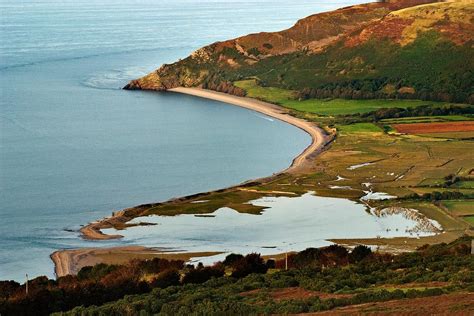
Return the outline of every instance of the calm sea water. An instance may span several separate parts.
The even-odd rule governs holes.
[[[53,276],[53,265],[49,258],[50,253],[61,248],[122,244],[127,242],[89,242],[81,240],[76,231],[80,225],[110,214],[114,210],[135,205],[232,185],[248,179],[271,174],[288,166],[293,157],[309,144],[309,137],[296,128],[249,111],[224,104],[181,95],[123,91],[119,89],[129,80],[147,73],[163,63],[173,61],[208,43],[258,31],[271,31],[290,27],[298,18],[350,4],[358,1],[270,0],[244,1],[210,0],[139,0],[135,1],[57,0],[0,0],[0,230],[0,279],[24,280],[24,274]]]

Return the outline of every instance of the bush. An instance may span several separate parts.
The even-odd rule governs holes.
[[[154,288],[158,287],[159,288],[165,288],[169,286],[178,285],[179,285],[180,281],[180,275],[178,271],[179,270],[170,269],[159,273],[157,277],[153,279],[150,285]]]
[[[117,269],[118,266],[114,265],[108,265],[103,263],[99,263],[94,266],[88,266],[84,267],[78,272],[77,276],[79,280],[94,279],[98,280],[108,274]]]
[[[244,258],[244,256],[240,254],[230,253],[232,254],[227,255],[223,263],[226,266],[232,266],[237,262],[243,258]]]
[[[264,262],[263,258],[261,258],[260,254],[253,253],[247,255],[239,260],[234,264],[234,270],[232,276],[237,278],[241,278],[253,273],[266,273],[268,269],[267,265]]]
[[[0,298],[7,298],[15,292],[20,289],[20,285],[18,282],[12,281],[0,281]]]
[[[185,284],[194,283],[198,284],[203,283],[209,280],[213,277],[220,277],[224,275],[224,268],[220,265],[215,265],[217,266],[209,267],[205,267],[194,269],[189,270],[184,276],[181,283]]]
[[[349,255],[349,262],[354,263],[358,262],[362,260],[368,256],[372,254],[372,252],[370,248],[364,245],[359,245],[355,247]]]

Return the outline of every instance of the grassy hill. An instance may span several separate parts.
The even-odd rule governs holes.
[[[163,90],[179,86],[197,86],[244,96],[246,91],[234,85],[235,80],[253,79],[261,86],[295,90],[294,98],[299,100],[311,98],[339,98],[346,99],[403,98],[470,103],[474,103],[474,52],[472,48],[474,33],[474,0],[426,3],[434,1],[393,1],[352,6],[330,12],[313,15],[298,21],[292,28],[279,32],[254,34],[223,42],[218,42],[200,49],[187,58],[170,65],[164,65],[153,73],[127,84],[126,89],[140,89]]]

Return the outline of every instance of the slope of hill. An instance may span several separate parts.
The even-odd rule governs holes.
[[[338,97],[358,99],[398,97],[460,102],[474,102],[474,52],[472,48],[474,36],[474,0],[439,2],[421,1],[393,1],[352,6],[330,12],[313,15],[299,21],[291,28],[280,32],[253,34],[203,47],[187,58],[170,65],[165,65],[144,77],[130,82],[125,89],[165,90],[179,86],[189,87],[196,86],[244,96],[245,91],[232,85],[233,81],[254,77],[263,86],[272,86],[300,91],[298,98]]]

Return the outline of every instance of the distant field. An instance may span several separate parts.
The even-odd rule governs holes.
[[[474,181],[458,181],[460,182],[456,182],[453,186],[457,188],[470,189],[474,189]],[[473,207],[474,209],[474,204]]]
[[[465,121],[474,120],[474,118],[472,117],[460,115],[447,115],[445,116],[430,116],[408,117],[400,118],[384,119],[380,121],[383,123],[396,124],[400,124],[407,123],[405,124],[420,123],[443,122],[458,121]]]
[[[271,87],[262,87],[256,84],[255,80],[234,81],[234,85],[245,90],[248,97],[256,98],[281,105],[285,107],[300,111],[313,113],[321,115],[337,115],[363,113],[374,111],[381,108],[386,108],[397,107],[401,108],[414,107],[424,105],[442,105],[446,103],[440,102],[413,100],[388,100],[384,99],[368,100],[325,99],[312,99],[300,101],[294,99],[295,91]]]
[[[474,138],[474,131],[469,131],[471,132],[450,132],[438,133],[418,134],[416,135],[422,136],[436,138],[441,138],[460,139],[469,139]]]
[[[467,221],[470,225],[474,226],[474,216],[467,216],[462,218]]]
[[[377,125],[370,123],[355,123],[357,124],[344,125],[338,126],[338,130],[343,133],[372,133],[383,132]]]
[[[421,187],[428,186],[440,186],[444,184],[445,182],[446,181],[442,178],[426,178],[428,179],[424,179],[417,185]]]
[[[451,213],[454,215],[459,216],[474,215],[474,202],[473,200],[469,201],[454,201],[448,200],[450,201],[442,201],[442,203],[449,211]]]
[[[460,121],[458,122],[450,122],[428,123],[400,124],[392,125],[396,130],[401,133],[418,134],[443,133],[456,132],[469,132],[474,131],[474,121]]]

